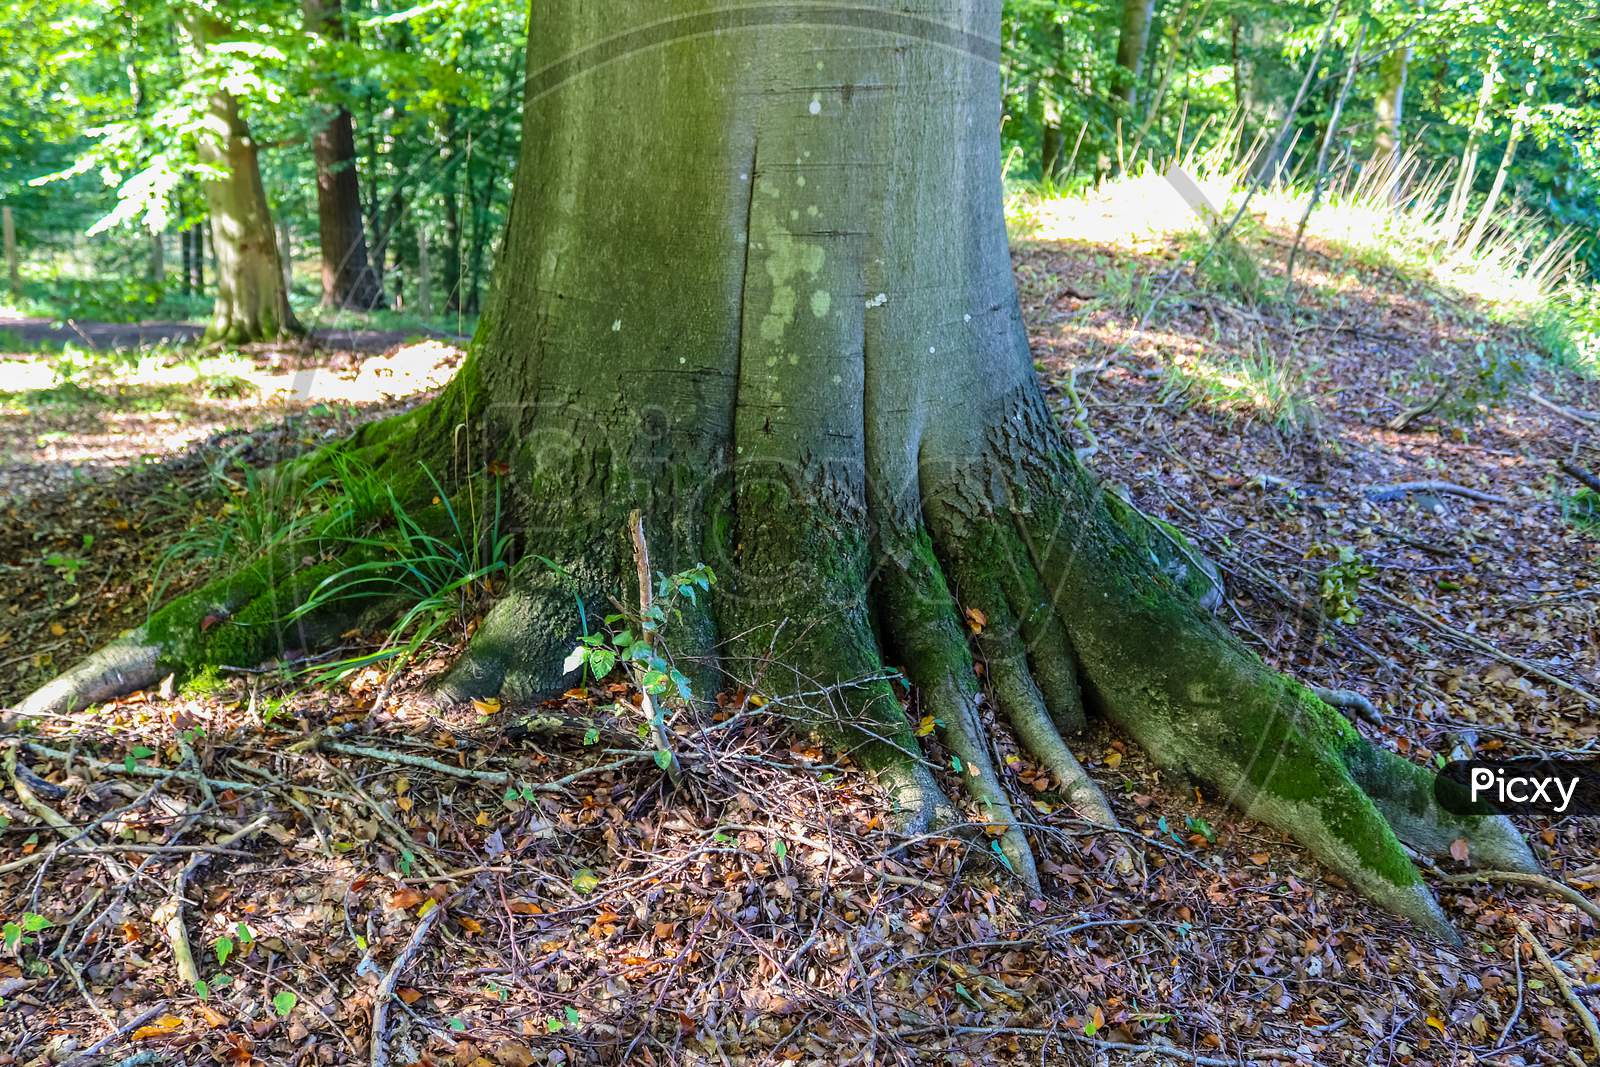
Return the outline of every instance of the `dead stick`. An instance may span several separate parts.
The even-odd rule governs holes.
[[[407,943],[386,972],[375,994],[371,1030],[371,1046],[370,1067],[386,1067],[388,1062],[385,1033],[389,1005],[393,998],[400,979],[431,930],[445,912],[445,906],[441,904],[429,909],[418,924]]]
[[[1595,492],[1600,493],[1600,478],[1586,470],[1566,460],[1560,460],[1559,465],[1560,469],[1574,478]]]
[[[180,869],[174,880],[173,893],[167,902],[153,913],[152,919],[163,927],[171,948],[180,981],[189,989],[194,989],[199,981],[199,975],[187,934],[183,911],[184,897],[189,880],[196,871],[208,861],[214,853],[204,852],[196,855]],[[255,833],[271,821],[271,813],[262,815],[251,823],[218,842],[219,847],[226,848]]]
[[[1600,1057],[1600,1023],[1574,990],[1570,981],[1536,937],[1526,921],[1518,919],[1518,931],[1532,949],[1539,961],[1555,982],[1559,990],[1586,1030],[1597,1057]]]

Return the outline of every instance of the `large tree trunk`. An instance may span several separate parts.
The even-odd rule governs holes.
[[[656,571],[670,573],[704,561],[721,579],[712,597],[672,624],[673,651],[704,693],[727,677],[767,696],[767,706],[820,732],[878,775],[905,826],[928,827],[952,816],[893,682],[903,670],[951,765],[1009,868],[1034,890],[1039,879],[988,740],[973,652],[984,659],[994,707],[1087,819],[1108,822],[1111,811],[1066,747],[1090,706],[1145,746],[1156,760],[1288,832],[1384,906],[1444,931],[1444,920],[1399,842],[1437,856],[1465,836],[1477,862],[1531,866],[1527,848],[1503,820],[1452,818],[1434,806],[1429,772],[1373,745],[1307,689],[1267,668],[1185,592],[1192,554],[1100,488],[1076,461],[1033,373],[1006,243],[1000,188],[999,5],[972,0],[885,1],[852,7],[735,6],[706,12],[693,0],[550,1],[531,41],[524,137],[510,220],[490,299],[466,366],[434,405],[366,427],[345,449],[423,504],[438,492],[417,467],[446,472],[458,456],[501,465],[527,555],[440,694],[526,701],[560,689],[584,604],[637,603],[631,513],[638,512]],[[307,642],[274,622],[330,565],[297,571],[292,545],[159,611],[148,623],[27,700],[24,711],[65,707],[203,663],[259,660],[273,640]],[[347,624],[319,617],[315,632],[334,636]]]
[[[349,111],[340,105],[312,138],[316,170],[323,307],[368,310],[384,306],[383,290],[377,273],[370,264],[360,196],[352,118]],[[339,20],[339,0],[305,0],[303,7],[307,30],[337,38],[342,36]]]
[[[238,344],[298,333],[300,328],[291,311],[280,262],[275,231],[261,180],[257,147],[231,93],[219,89],[210,96],[207,122],[198,142],[201,161],[224,172],[225,176],[204,182],[213,247],[216,255],[216,297],[206,337]]]

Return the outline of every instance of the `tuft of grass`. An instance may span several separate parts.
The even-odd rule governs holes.
[[[1317,409],[1308,391],[1304,374],[1259,344],[1256,351],[1241,357],[1180,356],[1165,366],[1164,398],[1181,397],[1187,402],[1241,416],[1248,422],[1262,420],[1285,432],[1301,432],[1313,427],[1317,420]]]
[[[1587,487],[1582,487],[1570,494],[1560,493],[1558,500],[1564,521],[1579,531],[1592,535],[1600,535],[1600,494]]]
[[[495,483],[492,502],[475,500],[478,484],[467,485],[465,514],[459,511],[448,493],[425,465],[422,470],[434,490],[440,515],[424,517],[412,511],[388,485],[347,459],[339,479],[347,488],[345,517],[324,537],[324,549],[337,556],[341,550],[357,549],[371,558],[343,567],[322,580],[289,616],[292,621],[349,600],[388,602],[399,609],[377,651],[320,665],[308,671],[319,681],[335,681],[371,664],[386,663],[399,670],[463,611],[475,592],[509,569],[511,537],[502,531],[503,508],[499,486]],[[382,507],[373,528],[358,517],[369,508]]]

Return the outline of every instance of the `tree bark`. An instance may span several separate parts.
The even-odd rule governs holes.
[[[323,307],[369,310],[385,306],[382,285],[369,257],[356,162],[353,122],[350,112],[342,105],[335,108],[325,124],[312,137],[316,170]],[[308,31],[334,38],[342,36],[339,20],[339,0],[305,0],[303,8]]]
[[[1197,560],[1182,538],[1102,491],[1078,463],[1035,378],[1009,259],[1001,198],[999,5],[981,0],[884,0],[850,7],[739,5],[707,11],[694,0],[549,0],[530,39],[523,142],[509,223],[489,300],[466,365],[435,403],[367,426],[337,453],[370,466],[421,509],[441,495],[429,471],[449,471],[465,454],[500,467],[514,525],[528,551],[439,695],[530,701],[565,686],[563,660],[592,621],[582,605],[639,602],[633,544],[648,541],[653,569],[666,575],[705,562],[720,579],[711,599],[686,606],[663,638],[703,696],[725,682],[762,693],[769,709],[820,733],[877,776],[902,827],[920,830],[956,819],[911,722],[930,716],[947,765],[1006,866],[1034,893],[1041,882],[987,735],[990,706],[1088,819],[1110,822],[1110,808],[1066,746],[1091,707],[1147,748],[1155,760],[1288,833],[1382,905],[1445,933],[1449,927],[1399,842],[1436,856],[1466,836],[1475,862],[1529,868],[1533,859],[1508,822],[1448,816],[1433,803],[1431,773],[1371,744],[1308,689],[1274,672],[1233,638],[1195,596]],[[284,634],[285,607],[337,564],[301,569],[292,544],[156,612],[148,623],[24,701],[25,714],[73,705],[204,662],[246,663],[270,653],[269,642],[337,635],[349,622],[320,617],[313,633]],[[315,455],[281,476],[312,477],[329,468]],[[913,690],[910,717],[894,682],[902,676]]]
[[[0,229],[3,229],[3,242],[9,288],[13,292],[20,291],[20,271],[14,214],[10,205],[0,207]]]
[[[1374,112],[1376,121],[1375,148],[1379,161],[1388,167],[1396,165],[1402,152],[1402,129],[1404,98],[1411,47],[1406,44],[1392,47],[1380,64],[1378,71],[1379,86],[1374,101]]]
[[[1131,113],[1137,102],[1138,80],[1148,40],[1156,0],[1123,0],[1122,16],[1116,60],[1118,76],[1114,87],[1115,95],[1127,105]]]
[[[218,89],[209,99],[207,121],[198,141],[201,161],[225,171],[225,176],[204,182],[216,266],[216,297],[206,337],[236,344],[271,339],[299,332],[300,328],[291,311],[282,273],[275,232],[260,176],[258,149],[231,93]]]
[[[1526,99],[1532,97],[1537,83],[1530,79],[1525,88],[1524,102],[1519,103],[1514,115],[1506,146],[1489,191],[1472,227],[1462,244],[1462,251],[1469,254],[1478,248],[1492,220],[1497,204],[1505,185],[1525,128],[1528,113]]]

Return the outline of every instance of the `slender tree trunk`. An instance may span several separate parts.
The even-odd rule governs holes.
[[[1478,157],[1478,142],[1487,125],[1489,107],[1492,101],[1498,73],[1498,57],[1491,57],[1482,80],[1472,124],[1469,130],[1445,218],[1445,236],[1447,242],[1453,243],[1458,235],[1468,207],[1472,188],[1476,176]]]
[[[180,230],[181,274],[182,274],[181,289],[184,296],[190,296],[193,292],[193,271],[192,232],[195,227],[191,226]]]
[[[986,735],[974,649],[996,711],[1084,817],[1106,825],[1115,818],[1066,745],[1090,704],[1167,766],[1296,837],[1363,893],[1443,934],[1449,927],[1400,843],[1440,856],[1465,836],[1472,861],[1528,869],[1533,857],[1505,819],[1449,816],[1434,802],[1432,773],[1372,744],[1306,688],[1270,670],[1197,601],[1192,551],[1101,489],[1077,463],[1033,371],[1006,242],[1001,189],[999,5],[991,0],[876,0],[847,7],[748,5],[707,9],[697,0],[544,0],[527,70],[560,73],[529,81],[518,175],[494,288],[466,364],[437,402],[370,425],[343,446],[426,511],[439,489],[417,471],[448,471],[466,455],[501,468],[508,517],[529,551],[437,695],[444,700],[495,695],[523,702],[560,689],[588,604],[638,603],[636,544],[661,574],[709,563],[719,582],[670,622],[674,657],[702,699],[723,681],[760,693],[785,720],[805,723],[878,777],[895,820],[916,832],[956,819],[894,684],[903,677],[939,736],[938,762],[972,801],[1006,867],[1033,893],[1041,883]],[[301,569],[295,548],[188,595],[21,703],[18,714],[45,714],[208,662],[258,663],[285,634],[283,605],[332,565]],[[334,637],[348,624],[324,618],[318,632]]]
[[[1139,76],[1148,41],[1156,0],[1123,0],[1122,16],[1116,57],[1117,75],[1114,86],[1114,94],[1127,105],[1130,115],[1136,106]]]
[[[0,207],[0,229],[3,229],[3,241],[9,289],[13,292],[20,290],[20,269],[13,209],[7,205]]]
[[[323,307],[368,310],[384,306],[383,290],[377,271],[369,261],[366,231],[363,220],[352,116],[342,105],[335,108],[325,124],[312,137],[316,170]],[[308,31],[336,39],[342,37],[339,0],[305,0],[303,9]]]
[[[455,146],[455,116],[453,109],[447,111],[444,129],[446,159],[441,176],[444,220],[443,278],[444,296],[443,306],[446,311],[456,311],[461,307],[462,295],[461,244],[461,230],[459,214],[459,189],[464,168],[463,161]]]
[[[149,235],[149,243],[147,263],[147,278],[151,285],[158,287],[164,283],[166,273],[164,241],[163,234],[157,232]]]
[[[1384,165],[1393,166],[1397,163],[1403,150],[1401,133],[1404,107],[1404,98],[1411,47],[1406,44],[1392,47],[1384,57],[1378,69],[1379,88],[1373,102],[1376,121],[1375,147],[1377,156]]]
[[[1319,203],[1323,190],[1331,147],[1338,132],[1342,112],[1359,69],[1366,30],[1364,24],[1358,31],[1347,67],[1347,72],[1338,92],[1317,156],[1312,191],[1298,223],[1296,234],[1287,258],[1285,269],[1285,299],[1292,303],[1294,296],[1294,272],[1297,258],[1309,219]]]
[[[412,289],[416,314],[425,319],[433,317],[433,287],[431,253],[426,229],[421,223],[414,224],[416,259],[416,279]]]
[[[1492,220],[1499,199],[1502,193],[1523,134],[1527,117],[1527,106],[1525,102],[1519,104],[1516,110],[1506,146],[1489,191],[1472,227],[1462,244],[1462,251],[1470,254],[1479,246]],[[1530,80],[1525,89],[1525,97],[1532,97],[1536,83]]]
[[[206,287],[205,276],[207,234],[210,228],[210,220],[208,218],[190,229],[193,243],[194,289],[195,293],[203,295]]]

